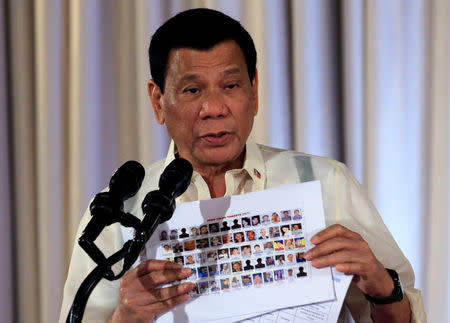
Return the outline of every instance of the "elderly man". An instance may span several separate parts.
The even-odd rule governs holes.
[[[356,321],[398,322],[421,321],[425,318],[420,292],[414,289],[414,275],[410,266],[360,186],[344,165],[335,161],[290,151],[284,151],[255,144],[249,137],[258,108],[258,77],[256,69],[256,51],[250,35],[237,21],[219,12],[206,9],[195,9],[180,13],[161,26],[153,36],[149,50],[152,78],[147,85],[156,121],[165,126],[172,140],[166,159],[149,166],[141,190],[124,205],[129,212],[142,217],[141,202],[147,192],[156,188],[159,175],[167,164],[175,158],[182,157],[192,162],[194,173],[189,188],[176,202],[184,202],[251,192],[284,184],[319,180],[322,188],[327,227],[310,240],[315,246],[304,255],[316,267],[335,266],[338,271],[355,275],[345,302]],[[101,281],[92,294],[85,312],[85,318],[93,321],[128,322],[148,322],[160,314],[187,300],[189,292],[196,287],[189,281],[169,287],[160,288],[161,285],[186,278],[191,274],[191,270],[169,262],[149,260],[129,272],[118,282]],[[93,261],[75,244],[65,291],[61,320],[65,319],[76,291],[81,282],[94,267]],[[123,240],[118,225],[112,225],[104,230],[96,242],[107,255],[122,247]],[[87,213],[81,221],[78,235],[83,230],[90,217]],[[398,275],[403,283],[403,289],[399,282]]]

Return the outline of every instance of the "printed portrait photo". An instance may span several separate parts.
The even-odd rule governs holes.
[[[210,246],[213,247],[221,246],[222,244],[222,240],[221,236],[214,236],[210,238]]]
[[[241,256],[243,257],[247,257],[252,255],[250,254],[252,254],[250,245],[243,245],[245,246],[241,246]]]
[[[239,223],[239,220],[238,219],[234,219],[233,222],[233,224],[231,228],[234,230],[236,229],[240,229],[242,227]]]
[[[180,265],[184,265],[184,256],[177,256],[175,257],[174,258],[174,262],[180,264]]]
[[[271,267],[269,266],[274,266],[275,264],[274,258],[272,256],[268,256],[267,258],[266,256],[266,266]]]
[[[188,240],[184,242],[184,250],[186,251],[190,251],[195,250],[196,247],[195,242],[194,240]]]
[[[208,238],[202,238],[204,239],[200,239],[196,240],[197,248],[199,249],[203,249],[209,247],[209,242]]]
[[[178,231],[177,229],[173,229],[171,230],[170,231],[170,240],[176,240],[178,237]]]
[[[173,253],[178,253],[183,252],[183,248],[181,242],[177,242],[172,244],[172,249]]]
[[[247,260],[245,260],[244,271],[253,270],[254,268],[255,267],[251,264],[251,260],[249,259]]]
[[[223,221],[222,224],[221,228],[220,229],[221,232],[228,231],[230,230],[230,226],[229,228],[228,223],[227,221]]]
[[[296,255],[296,262],[298,263],[302,262],[306,262],[306,258],[305,260],[304,255],[305,252],[297,252]]]
[[[290,250],[294,249],[294,243],[293,239],[286,239],[284,240],[285,244],[285,250]]]
[[[279,213],[273,212],[271,218],[271,222],[274,223],[278,223],[280,222],[280,218],[278,214]]]
[[[164,254],[165,253],[172,253],[172,250],[171,245],[168,244],[168,243],[165,243],[161,244],[161,246]]]
[[[274,270],[274,275],[275,281],[280,281],[284,280],[284,270],[282,269],[277,269],[279,270]]]
[[[281,228],[281,232],[282,236],[287,236],[291,235],[290,226],[288,225],[282,225]]]
[[[281,237],[280,236],[280,228],[278,226],[274,226],[269,228],[269,234],[271,238]]]
[[[264,243],[264,251],[267,253],[273,252],[274,248],[273,242],[272,241],[268,241]]]
[[[284,265],[285,263],[285,258],[284,254],[279,254],[281,255],[276,255],[275,258],[275,264],[278,266]]]
[[[195,264],[195,259],[194,255],[189,255],[185,256],[185,263],[186,265],[190,265]]]
[[[275,251],[280,251],[284,250],[284,240],[276,240],[273,242]]]
[[[265,268],[265,264],[261,261],[263,261],[262,258],[257,258],[256,262],[257,262],[255,266],[256,269]]]
[[[304,237],[299,237],[301,238],[295,238],[295,248],[304,248],[305,246],[305,241]]]
[[[207,254],[207,261],[210,262],[214,262],[218,260],[218,255],[216,250],[211,250],[213,251],[208,251]]]
[[[295,264],[296,262],[296,260],[293,253],[288,253],[290,254],[287,254],[286,258],[286,262],[289,264]]]
[[[262,224],[266,224],[270,223],[270,219],[269,215],[266,214],[262,216],[262,220],[261,222]]]
[[[264,272],[263,275],[265,284],[266,283],[274,282],[273,281],[272,273],[270,272]]]
[[[200,294],[204,294],[208,292],[208,290],[209,282],[207,281],[202,281],[204,282],[199,282],[198,285],[198,289]]]
[[[247,231],[246,232],[246,241],[254,241],[256,240],[256,236],[255,231],[251,230]]]
[[[256,226],[260,225],[260,216],[258,215],[254,215],[256,216],[252,216],[251,219],[252,226]]]
[[[242,232],[237,232],[233,234],[233,239],[234,243],[240,243],[244,242],[244,233]]]
[[[161,232],[160,230],[159,236],[161,241],[168,240],[168,236],[167,231],[163,230]]]
[[[285,222],[288,221],[292,220],[291,214],[289,210],[285,210],[281,212],[281,221]]]
[[[230,263],[223,263],[221,264],[220,265],[220,275],[226,275],[231,274],[231,268]]]
[[[260,244],[256,244],[254,245],[253,246],[253,254],[256,255],[262,254],[263,250],[262,252]]]
[[[218,284],[217,282],[213,280],[214,281],[209,281],[209,291],[213,293],[216,292],[220,291],[220,287],[219,289]]]
[[[210,277],[213,277],[219,274],[218,269],[218,265],[209,265],[208,268],[208,273]]]
[[[200,230],[200,234],[203,235],[205,235],[209,233],[208,230],[208,229],[207,225],[201,225],[199,229]]]
[[[202,264],[206,263],[207,261],[207,257],[206,253],[202,252],[200,253],[195,254],[195,259],[197,263]]]
[[[240,251],[239,247],[232,247],[234,248],[230,248],[230,254],[232,258],[234,258],[240,256]]]
[[[233,239],[232,240],[232,235],[230,234],[226,234],[222,235],[222,242],[223,244],[227,244],[232,243]]]
[[[292,234],[296,236],[301,235],[303,234],[302,225],[301,223],[296,223],[291,225],[291,230]]]
[[[192,227],[190,228],[191,236],[195,236],[199,235],[199,229],[196,227]]]
[[[221,248],[223,249],[218,249],[218,259],[220,260],[229,259],[229,250],[226,248]]]
[[[231,286],[230,285],[230,279],[228,278],[224,278],[226,279],[221,279],[220,281],[222,291],[223,290],[229,290]]]
[[[246,287],[252,286],[252,280],[251,275],[243,275],[241,276],[242,284],[245,288]]]
[[[241,286],[241,281],[240,277],[236,276],[235,276],[231,278],[231,284],[232,288],[240,288]]]
[[[189,233],[188,235],[187,230],[186,228],[182,228],[181,231],[180,236],[179,234],[179,238],[185,238],[189,237]]]
[[[287,279],[291,279],[295,278],[294,274],[294,270],[292,268],[288,268],[286,271],[286,277]]]
[[[215,233],[219,232],[219,223],[213,223],[209,224],[209,233]]]
[[[208,277],[208,267],[206,266],[201,266],[203,267],[198,267],[197,269],[198,277],[200,278],[204,278]]]
[[[232,262],[232,272],[242,272],[242,265],[241,261],[236,261]]]
[[[259,285],[263,284],[263,282],[262,273],[257,273],[253,274],[253,284],[255,285]]]
[[[247,228],[250,227],[250,218],[248,217],[245,217],[241,218],[241,223],[243,228]]]
[[[293,220],[300,220],[302,219],[302,215],[300,210],[299,209],[295,209],[294,211]]]
[[[307,272],[305,270],[304,266],[300,266],[298,269],[298,271],[296,275],[298,277],[305,277],[307,276]]]
[[[269,237],[267,231],[267,229],[265,228],[263,228],[259,230],[258,238],[259,240],[268,239]]]

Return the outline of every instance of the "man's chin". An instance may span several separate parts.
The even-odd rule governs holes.
[[[235,151],[233,152],[229,150],[225,149],[217,149],[213,150],[209,150],[200,155],[198,159],[199,163],[205,165],[203,166],[218,167],[230,165],[233,165],[234,168],[241,168],[244,160],[243,155],[243,149],[241,152]]]

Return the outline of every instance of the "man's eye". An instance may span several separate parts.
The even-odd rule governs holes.
[[[184,90],[184,92],[192,94],[195,94],[199,92],[199,89],[197,88],[188,88]]]
[[[226,89],[232,89],[238,86],[236,85],[238,84],[230,84],[226,86]]]

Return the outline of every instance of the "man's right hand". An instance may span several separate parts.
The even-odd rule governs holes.
[[[184,279],[191,275],[191,270],[188,268],[183,268],[179,265],[171,262],[158,260],[148,260],[132,270],[126,273],[121,279],[121,284],[118,304],[108,322],[143,322],[147,323],[153,320],[158,315],[187,300],[189,297],[188,293],[194,289],[195,285],[190,282],[183,283],[170,287],[160,288],[159,286],[178,280]]]

